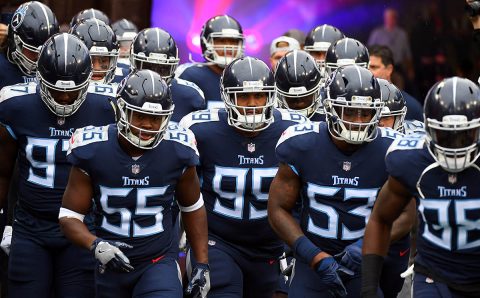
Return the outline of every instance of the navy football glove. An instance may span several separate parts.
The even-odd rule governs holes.
[[[361,271],[362,251],[363,239],[361,239],[345,247],[345,249],[340,253],[334,256],[335,260],[340,264],[353,271],[356,275],[360,275]]]
[[[332,296],[338,298],[347,296],[347,292],[345,287],[339,275],[343,275],[350,276],[354,273],[338,264],[333,257],[326,257],[321,260],[316,266],[315,270],[318,275],[324,284],[329,285],[329,291]]]
[[[210,269],[208,264],[197,263],[192,272],[190,281],[184,293],[189,297],[196,298],[202,298],[206,297],[208,292],[210,289],[210,279],[209,275]]]
[[[95,258],[100,262],[99,272],[104,274],[105,269],[122,272],[131,272],[134,268],[130,264],[129,260],[119,248],[126,248],[130,249],[134,247],[122,242],[108,241],[100,238],[96,238],[91,247],[91,250],[94,254]]]

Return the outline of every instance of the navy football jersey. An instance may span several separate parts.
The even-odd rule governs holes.
[[[122,79],[126,77],[129,73],[130,72],[130,68],[129,65],[121,64],[117,64],[117,68],[116,66],[114,77],[111,83],[120,83]]]
[[[68,148],[68,142],[75,129],[89,125],[104,125],[115,122],[115,113],[113,105],[105,96],[93,93],[88,93],[84,102],[74,114],[68,117],[59,117],[52,113],[40,97],[39,86],[35,83],[30,83],[4,87],[0,93],[0,122],[5,125],[13,138],[17,140],[19,153],[17,161],[19,169],[19,176],[18,197],[20,206],[27,211],[38,217],[56,222],[63,194],[69,177],[70,166],[66,159],[66,152]],[[61,233],[57,223],[58,233]]]
[[[22,83],[36,82],[36,78],[35,75],[31,76],[27,76],[23,74],[16,64],[9,62],[6,56],[0,53],[0,89],[6,86]]]
[[[325,122],[326,118],[326,115],[323,113],[321,113],[317,111],[317,112],[314,113],[314,115],[311,115],[313,116],[309,118],[310,121],[315,122]]]
[[[274,152],[276,143],[282,133],[288,126],[305,121],[304,116],[284,110],[274,110],[274,121],[269,127],[253,138],[243,136],[233,127],[227,124],[227,113],[223,108],[191,113],[182,120],[181,125],[190,128],[195,135],[200,153],[200,162],[199,173],[202,179],[202,192],[208,216],[209,239],[220,240],[236,248],[251,258],[268,259],[279,256],[283,251],[283,243],[272,230],[267,219],[267,203],[269,187],[277,171],[279,163]]]
[[[96,208],[95,224],[96,228],[96,235],[104,239],[120,241],[133,245],[133,249],[123,250],[133,264],[158,258],[167,252],[172,242],[172,220],[171,207],[176,186],[185,169],[198,164],[198,153],[196,149],[194,136],[191,131],[181,128],[174,124],[170,124],[163,139],[157,147],[146,151],[139,159],[133,159],[119,146],[117,125],[113,124],[108,126],[98,127],[91,126],[76,130],[70,142],[70,148],[67,157],[71,164],[85,171],[90,177],[93,185]]]
[[[417,251],[416,262],[424,266],[445,280],[459,284],[480,283],[480,189],[478,185],[480,177],[479,161],[476,165],[456,174],[449,173],[438,166],[428,169],[435,161],[428,151],[425,136],[419,135],[413,135],[396,140],[392,145],[386,157],[386,164],[389,175],[400,181],[416,199],[419,212],[419,227],[417,241]]]
[[[176,122],[180,122],[181,119],[186,115],[192,112],[205,109],[206,105],[203,93],[201,89],[193,83],[182,79],[178,79],[174,78],[171,82],[170,87],[172,94],[172,98],[175,105],[174,111],[171,119]]]
[[[176,73],[176,77],[192,82],[198,86],[203,92],[207,105],[207,109],[220,108],[225,108],[220,92],[220,81],[221,75],[216,73],[208,67],[208,63],[195,63],[188,66],[179,67]]]
[[[277,156],[280,161],[289,165],[300,178],[302,183],[301,196],[302,204],[301,219],[300,223],[303,233],[321,249],[329,254],[334,255],[341,252],[348,245],[363,237],[367,221],[379,190],[383,185],[388,177],[386,171],[384,158],[389,146],[398,133],[390,129],[379,128],[377,137],[371,142],[364,144],[353,153],[348,155],[339,150],[332,141],[325,122],[313,122],[294,126],[287,129],[278,143],[276,150]]]

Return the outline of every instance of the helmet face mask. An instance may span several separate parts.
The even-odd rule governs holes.
[[[130,49],[130,62],[132,67],[138,70],[147,69],[159,73],[164,80],[169,84],[174,77],[176,69],[180,60],[178,56],[178,49],[172,36],[167,32],[158,28],[149,28],[143,30],[138,33],[133,42]]]
[[[27,44],[22,40],[20,36],[14,34],[15,50],[11,53],[12,59],[19,67],[25,75],[33,75],[36,71],[36,59],[30,59],[36,56],[38,60],[38,56],[42,46],[35,47]]]
[[[105,48],[95,47],[90,48],[90,54],[92,61],[93,67],[93,71],[92,80],[103,83],[108,83],[112,81],[115,75],[115,72],[119,55],[119,52],[116,50],[110,52]],[[100,67],[95,68],[97,64]]]
[[[217,16],[208,20],[203,27],[200,37],[202,52],[203,56],[207,61],[224,68],[234,60],[244,56],[244,37],[242,29],[240,25],[236,20],[229,16],[223,15],[225,16]]]
[[[295,87],[291,88],[290,89],[288,94],[283,93],[278,88],[276,91],[276,95],[278,100],[281,107],[287,109],[297,112],[310,119],[318,110],[321,106],[320,93],[320,82],[318,87],[312,90],[307,91],[305,87],[299,87],[304,89],[299,91],[297,94],[295,91]]]
[[[140,149],[153,149],[160,143],[163,138],[174,110],[174,106],[169,87],[159,74],[149,70],[133,70],[120,84],[117,93],[117,102],[120,112],[120,119],[117,123],[118,133],[131,144]]]
[[[250,132],[260,131],[265,129],[273,122],[273,110],[275,102],[275,90],[273,74],[265,63],[259,59],[248,57],[244,57],[235,60],[224,69],[221,79],[220,89],[222,98],[224,101],[226,110],[228,114],[228,124],[238,130]]]
[[[384,79],[377,78],[377,80],[381,88],[381,92],[382,100],[385,104],[382,110],[381,114],[381,118],[392,117],[394,118],[391,128],[395,130],[404,133],[404,120],[407,112],[407,108],[405,100],[401,92],[395,85]]]

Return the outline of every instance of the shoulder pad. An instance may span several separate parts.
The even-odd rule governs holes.
[[[194,150],[197,155],[199,155],[197,148],[197,143],[195,137],[195,136],[192,131],[187,128],[185,128],[181,126],[174,122],[171,122],[168,126],[168,128],[165,134],[164,140],[177,142]]]
[[[88,89],[87,93],[92,93],[111,97],[115,97],[116,95],[117,84],[108,84],[94,83],[90,83]]]
[[[204,94],[202,90],[194,83],[193,82],[178,78],[176,78],[177,83],[180,85],[186,86],[191,88],[198,92],[202,98],[204,98]]]
[[[22,83],[9,86],[6,86],[0,90],[0,102],[2,102],[10,98],[22,96],[36,93],[36,91],[37,83],[33,82],[28,82],[30,83]]]
[[[284,120],[288,121],[292,121],[300,124],[306,122],[308,119],[304,116],[296,112],[285,109],[277,108],[281,115],[281,119]]]
[[[217,109],[213,109],[211,110],[203,110],[192,112],[183,117],[181,121],[180,122],[180,126],[182,126],[186,128],[190,128],[192,125],[205,122],[219,121],[219,110]]]
[[[418,133],[425,133],[425,127],[424,122],[422,122],[417,120],[414,120],[410,121],[405,121],[404,123],[404,127],[405,133],[406,135]]]
[[[319,123],[318,123],[307,121],[307,122],[300,124],[294,125],[287,128],[282,134],[276,146],[278,146],[285,141],[293,137],[299,136],[305,134],[314,132],[319,133]]]
[[[75,131],[70,139],[69,144],[69,148],[67,154],[69,154],[73,149],[97,142],[103,142],[108,140],[108,125],[106,126],[97,127],[95,126],[89,126],[77,129]]]
[[[388,155],[390,153],[394,151],[401,150],[408,150],[421,149],[425,146],[426,142],[426,139],[424,135],[408,135],[403,137],[395,139],[390,146],[386,154]]]
[[[175,75],[174,77],[178,79],[182,74],[185,70],[194,65],[198,63],[185,63],[180,65],[179,65],[175,71]]]
[[[388,138],[393,139],[399,138],[404,136],[405,135],[400,132],[387,127],[383,127],[379,128],[380,132],[380,136],[384,138]]]

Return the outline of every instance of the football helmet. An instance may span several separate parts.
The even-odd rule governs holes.
[[[107,25],[99,19],[91,18],[82,21],[76,24],[69,32],[82,40],[89,50],[92,62],[94,66],[92,80],[97,82],[106,83],[110,83],[113,79],[115,75],[115,70],[117,66],[117,61],[119,54],[119,45],[117,41],[116,36],[110,26]],[[95,59],[102,61],[103,56],[107,58],[109,62],[105,62],[105,67],[101,61],[101,69],[95,69]]]
[[[36,68],[36,62],[42,46],[47,39],[53,35],[59,32],[59,26],[55,16],[49,7],[37,1],[32,1],[20,5],[13,15],[8,32],[8,41],[7,56],[10,61],[18,66],[22,73],[29,76],[35,74]]]
[[[394,117],[394,124],[392,128],[397,131],[402,132],[404,131],[404,121],[407,110],[406,103],[401,92],[395,85],[391,83],[386,80],[376,78],[379,84],[381,89],[381,96],[384,106],[381,113],[381,117]]]
[[[375,139],[377,134],[377,126],[384,103],[381,99],[381,93],[380,86],[374,76],[368,69],[354,65],[347,65],[339,68],[333,73],[327,82],[326,91],[327,97],[324,101],[324,107],[326,115],[326,120],[330,134],[335,138],[353,144],[360,144],[364,142],[369,142]],[[355,121],[360,117],[370,118],[366,122],[360,121]]]
[[[92,8],[88,9],[86,9],[79,12],[72,18],[70,24],[70,28],[72,28],[78,23],[84,20],[92,18],[98,19],[102,21],[106,24],[110,26],[110,20],[108,16],[103,12],[99,10]]]
[[[330,45],[341,39],[345,38],[345,34],[337,28],[331,25],[323,24],[325,25],[318,26],[312,29],[307,35],[305,41],[304,50],[311,54],[315,58],[318,52],[323,53],[324,56],[328,50]],[[325,58],[321,59],[315,59],[319,67],[322,72],[322,76],[324,76],[325,66]]]
[[[428,148],[431,154],[441,167],[447,171],[453,173],[462,171],[476,162],[479,156],[480,118],[480,91],[479,87],[468,79],[456,77],[451,77],[437,83],[431,88],[426,97],[424,105],[424,109],[425,127],[427,135]]]
[[[235,59],[244,56],[244,38],[242,28],[238,22],[238,21],[231,17],[226,15],[222,15],[211,18],[207,21],[203,27],[200,36],[200,40],[202,52],[203,55],[206,60],[215,64],[223,68]],[[228,45],[215,43],[217,39],[229,39],[237,43],[236,44]]]
[[[136,147],[143,149],[151,149],[156,147],[163,138],[174,109],[171,92],[168,86],[158,73],[148,70],[133,70],[127,77],[122,80],[117,90],[117,102],[120,112],[120,119],[117,123],[119,134]],[[133,113],[138,113],[160,117],[161,122],[158,129],[147,129],[136,126],[132,123]]]
[[[53,36],[45,42],[40,53],[38,61],[37,78],[40,88],[40,94],[42,99],[50,110],[58,116],[63,117],[69,116],[75,113],[80,107],[86,97],[90,79],[92,74],[92,67],[91,60],[88,49],[80,39],[73,35],[65,33],[61,33]],[[68,100],[63,99],[59,101],[59,97],[66,94],[68,94]]]
[[[115,22],[111,25],[112,29],[115,34],[120,45],[120,49],[124,49],[122,48],[129,49],[125,51],[120,50],[120,58],[129,58],[129,51],[132,42],[138,32],[137,26],[132,22],[124,18]]]
[[[296,111],[310,118],[318,110],[321,105],[320,89],[321,83],[321,74],[313,57],[305,51],[298,50],[294,50],[287,53],[279,62],[274,76],[275,80],[275,84],[276,96],[280,107]]]
[[[327,51],[325,61],[326,69],[329,75],[334,72],[337,68],[344,65],[355,64],[361,67],[368,68],[369,58],[369,53],[367,47],[357,40],[350,38],[344,38],[337,41],[331,45]]]
[[[139,32],[132,43],[130,55],[131,67],[138,70],[147,69],[154,71],[160,74],[165,81],[169,84],[173,78],[176,69],[179,63],[178,50],[177,46],[172,36],[167,32],[159,28],[148,28]]]
[[[242,131],[260,131],[265,129],[270,125],[273,120],[273,109],[275,101],[274,96],[275,87],[274,86],[274,78],[272,73],[268,66],[262,61],[256,58],[250,57],[242,57],[231,62],[224,70],[221,79],[220,88],[222,98],[224,101],[228,115],[228,124]],[[237,98],[241,93],[266,93],[266,103],[261,106],[239,106]]]

